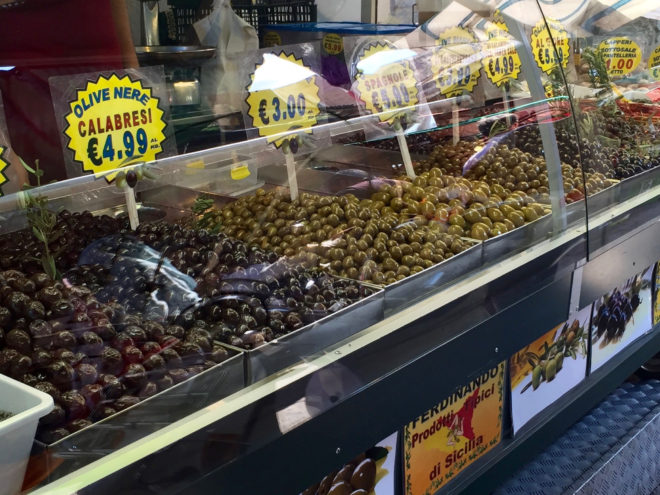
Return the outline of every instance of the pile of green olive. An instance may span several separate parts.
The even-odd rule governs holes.
[[[446,229],[447,233],[468,237],[478,240],[485,240],[512,230],[549,213],[550,209],[548,205],[537,203],[532,197],[521,191],[512,192],[497,184],[491,186],[485,181],[443,175],[439,169],[431,169],[412,180],[408,179],[400,183],[404,191],[401,200],[405,206],[402,211],[411,212],[430,216],[430,223]],[[400,204],[397,200],[395,208]]]
[[[323,196],[302,192],[297,200],[291,201],[287,190],[257,190],[254,196],[243,197],[213,213],[212,219],[225,234],[284,256],[292,256],[304,252],[316,254],[319,263],[332,274],[379,284],[391,284],[462,252],[473,244],[462,237],[464,230],[450,232],[448,224],[433,220],[435,209],[428,210],[426,215],[418,213],[411,200],[409,208],[403,204],[403,189],[412,185],[401,181],[401,188],[394,191],[388,186],[368,199],[358,199],[355,195],[335,196]]]
[[[466,162],[483,148],[484,143],[479,141],[439,145],[433,150],[427,159],[418,164],[418,170],[423,171],[438,169],[444,174],[463,176],[468,179],[486,181],[490,186],[501,185],[507,195],[517,190],[531,196],[538,202],[545,204],[550,203],[547,170],[544,158],[503,144],[495,146],[486,152],[483,158],[468,170],[464,172],[463,168]],[[616,183],[601,173],[591,172],[583,172],[581,168],[577,168],[562,163],[562,172],[564,192],[569,202],[583,198],[585,194],[592,195]]]

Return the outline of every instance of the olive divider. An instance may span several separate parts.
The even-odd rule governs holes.
[[[367,328],[383,320],[384,316],[384,292],[383,288],[376,290],[369,288],[374,293],[333,313],[327,315],[279,338],[271,341],[251,350],[245,350],[243,354],[246,360],[246,376],[248,385],[255,383],[287,368],[305,361],[320,353],[327,352],[329,348]],[[360,282],[348,279],[359,284]]]

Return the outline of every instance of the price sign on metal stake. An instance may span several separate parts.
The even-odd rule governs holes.
[[[443,32],[439,37],[436,43],[436,47],[431,56],[431,68],[436,85],[442,94],[448,97],[453,97],[472,92],[478,81],[481,67],[480,50],[476,44],[477,40],[471,32],[464,28],[454,27]]]
[[[374,42],[365,46],[357,56],[355,78],[355,87],[357,94],[365,109],[370,113],[378,115],[380,121],[392,124],[398,118],[402,116],[409,107],[413,107],[419,103],[419,97],[415,73],[410,58],[414,54],[408,50],[400,50],[386,43]]]
[[[547,18],[548,25],[542,20],[538,22],[532,31],[531,40],[532,49],[536,62],[543,72],[550,74],[554,69],[560,65],[564,68],[567,66],[570,54],[569,39],[568,33],[561,23],[553,19]]]
[[[488,38],[486,44],[486,56],[484,59],[484,66],[487,77],[498,87],[510,81],[518,78],[521,68],[521,62],[515,47],[515,42],[509,33],[506,25],[500,16],[497,13],[492,20],[487,24],[486,31]]]
[[[612,77],[621,77],[635,70],[641,61],[642,55],[642,51],[639,45],[635,42],[625,37],[614,37],[601,42],[598,48],[602,54],[605,62],[608,74]]]
[[[263,55],[263,61],[256,66],[247,89],[247,115],[260,136],[267,137],[278,149],[289,139],[280,135],[298,129],[311,133],[311,128],[318,123],[320,112],[320,97],[315,73],[294,55],[289,55],[282,51],[278,55],[267,53]]]
[[[74,154],[74,160],[82,165],[83,171],[103,175],[110,183],[117,175],[105,173],[133,163],[152,161],[163,151],[162,145],[166,137],[164,133],[165,128],[164,111],[159,107],[160,100],[153,95],[150,87],[143,85],[142,81],[132,79],[127,75],[121,77],[113,73],[110,77],[100,76],[94,81],[89,81],[84,88],[78,90],[75,99],[69,102],[69,111],[65,116],[66,126],[63,133],[70,139],[67,146]]]

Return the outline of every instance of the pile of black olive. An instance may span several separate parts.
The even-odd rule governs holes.
[[[0,373],[10,376],[51,395],[56,404],[52,412],[40,420],[37,437],[45,443],[52,443],[99,420],[127,408],[228,358],[229,352],[213,339],[206,323],[198,320],[188,321],[184,327],[175,323],[149,321],[138,315],[128,313],[116,302],[100,303],[89,288],[53,281],[42,272],[29,276],[17,270],[0,271]]]
[[[308,253],[290,259],[282,258],[275,263],[251,266],[243,270],[226,273],[223,268],[208,269],[199,280],[197,289],[204,297],[196,309],[183,313],[179,320],[202,319],[210,323],[213,337],[225,343],[246,349],[250,349],[299,329],[306,325],[338,311],[371,294],[372,290],[359,284],[355,281],[335,278],[315,267],[317,260],[315,255]]]
[[[57,216],[57,221],[53,234],[49,239],[49,248],[54,257],[58,271],[64,271],[77,264],[80,254],[90,242],[105,236],[116,234],[127,228],[126,221],[107,216],[93,216],[89,211],[72,213],[64,209]],[[0,237],[0,269],[17,269],[29,274],[36,273],[42,271],[42,266],[39,260],[44,248],[43,243],[34,236],[31,230],[27,229],[22,231],[7,234]]]
[[[652,157],[643,157],[627,151],[622,151],[612,156],[612,162],[615,168],[614,173],[615,178],[620,179],[625,179],[644,172],[645,171],[660,166],[660,156]]]
[[[616,288],[606,299],[599,308],[591,324],[595,327],[597,339],[604,336],[604,342],[608,343],[620,338],[625,332],[626,325],[641,302],[638,292],[634,291],[629,295],[623,293]]]

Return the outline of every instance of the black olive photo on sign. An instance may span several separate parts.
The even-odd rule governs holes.
[[[608,294],[600,298],[593,306],[591,325],[591,345],[592,349],[591,368],[592,372],[602,366],[618,352],[648,331],[652,328],[651,318],[652,314],[651,292],[653,267],[649,267],[643,272],[628,280],[623,286],[615,288]]]
[[[373,447],[355,457],[336,470],[328,474],[321,480],[302,491],[300,495],[393,495],[395,491],[395,477],[397,454],[398,433],[394,433]]]

